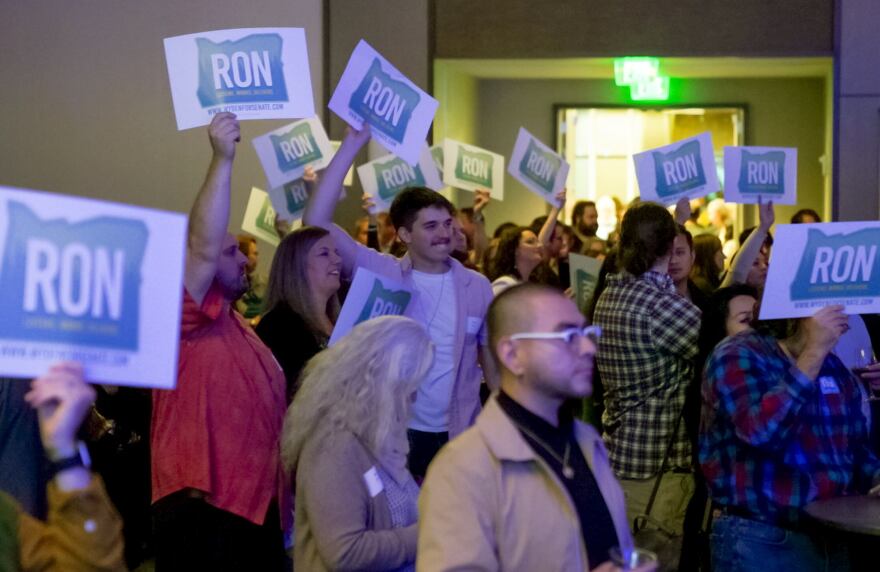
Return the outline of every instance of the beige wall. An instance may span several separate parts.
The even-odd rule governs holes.
[[[30,0],[0,3],[0,67],[6,79],[0,93],[0,184],[99,198],[169,210],[188,211],[204,175],[210,153],[204,127],[177,132],[171,100],[162,40],[166,37],[222,28],[279,26],[305,27],[317,110],[322,107],[322,9],[320,0],[266,0],[250,3],[226,0],[199,3],[165,0],[143,2],[100,0]],[[249,140],[284,123],[280,121],[244,121],[233,179],[231,230],[238,230],[251,186],[265,186],[265,179]]]
[[[822,211],[824,182],[819,159],[825,152],[825,94],[824,79],[683,79],[676,103],[701,104],[746,104],[746,145],[789,146],[798,148],[798,181],[800,204]],[[617,88],[611,80],[480,80],[476,144],[508,156],[512,150],[518,129],[521,125],[550,145],[554,146],[554,104],[620,104]],[[547,210],[545,203],[508,175],[505,181],[505,202],[493,205],[486,216],[489,230],[507,220],[525,224]],[[777,220],[786,221],[796,209],[792,207],[778,207]]]

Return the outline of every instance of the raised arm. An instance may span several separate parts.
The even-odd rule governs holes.
[[[473,212],[473,225],[474,229],[473,236],[474,260],[471,261],[477,266],[482,262],[484,254],[488,248],[489,240],[485,228],[485,220],[483,211],[490,202],[490,192],[486,190],[478,190],[474,193]]]
[[[748,237],[737,253],[729,271],[723,280],[722,287],[745,283],[750,269],[759,253],[770,230],[775,221],[775,217],[772,200],[762,204],[759,199],[758,207],[759,213],[759,225]]]
[[[566,196],[566,190],[564,189],[555,195],[559,206],[553,206],[550,211],[546,220],[539,233],[538,237],[543,249],[548,249],[550,245],[554,231],[556,227],[558,216],[564,207]]]
[[[197,196],[190,213],[187,242],[184,284],[187,290],[194,300],[200,304],[210,287],[216,273],[217,265],[227,231],[230,211],[230,190],[231,176],[236,144],[240,139],[240,131],[239,124],[234,114],[224,112],[215,115],[208,129],[209,138],[213,151],[211,162],[204,182]]]
[[[357,154],[370,137],[369,127],[366,124],[360,132],[349,128],[340,146],[330,163],[324,171],[316,190],[310,194],[303,217],[303,224],[320,227],[330,230],[333,223],[333,216],[344,181],[345,175],[354,162]]]

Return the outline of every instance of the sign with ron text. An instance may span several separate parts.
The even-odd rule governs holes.
[[[318,119],[314,117],[308,119],[297,121],[259,137],[254,138],[252,142],[267,178],[268,188],[276,188],[300,178],[309,166],[316,171],[324,168],[332,158],[334,151],[323,127]]]
[[[521,127],[512,153],[508,165],[508,172],[528,189],[553,206],[559,206],[556,196],[565,186],[569,170],[569,165],[562,157]]]
[[[205,32],[166,38],[164,44],[171,91],[178,129],[182,130],[209,124],[213,116],[220,112],[233,112],[241,119],[267,119],[312,117],[315,113],[304,28],[246,28]]]
[[[412,166],[402,159],[393,155],[388,155],[359,166],[357,170],[364,192],[370,194],[375,205],[373,212],[375,213],[389,210],[391,204],[396,196],[404,189],[410,187],[426,187],[436,191],[442,190],[443,186],[439,173],[429,151],[427,146],[423,143],[421,156],[416,164]]]
[[[569,253],[569,265],[570,283],[575,295],[575,299],[578,309],[585,310],[595,290],[597,284],[600,271],[602,265],[602,261],[595,258],[574,253]]]
[[[249,197],[243,221],[241,226],[242,230],[274,246],[280,244],[280,238],[275,226],[276,211],[268,193],[253,186]]]
[[[870,222],[854,222],[778,225],[760,311],[760,319],[795,318],[811,316],[823,306],[842,304],[848,314],[880,313],[880,222]]]
[[[639,153],[633,156],[641,200],[657,202],[666,205],[675,204],[680,198],[698,198],[719,191],[719,184],[710,132],[705,133],[664,146]]]
[[[396,281],[375,273],[363,267],[358,267],[333,331],[328,345],[332,345],[349,332],[358,324],[373,318],[386,315],[403,315],[412,302],[416,294],[406,286]]]
[[[726,146],[724,150],[724,197],[726,202],[746,204],[771,201],[778,205],[795,205],[797,200],[797,148]]]
[[[504,157],[500,155],[484,149],[449,139],[445,139],[443,145],[443,153],[444,161],[442,169],[443,177],[443,182],[452,187],[469,191],[484,190],[490,191],[491,198],[498,200],[503,200],[504,167]]]
[[[33,378],[44,373],[58,361],[79,361],[84,367],[86,379],[91,382],[168,389],[176,386],[187,220],[184,215],[77,197],[0,187],[0,376]]]
[[[365,122],[370,125],[372,137],[390,152],[398,156],[411,165],[415,165],[418,161],[439,103],[402,74],[366,42],[361,39],[352,54],[328,106],[336,114],[355,129],[360,130]]]

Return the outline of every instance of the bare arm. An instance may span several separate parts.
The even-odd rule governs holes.
[[[362,131],[348,130],[339,148],[330,163],[324,171],[316,191],[310,194],[303,217],[303,224],[321,227],[329,230],[333,223],[333,216],[343,184],[346,173],[353,163],[357,154],[370,137],[369,127],[365,125]]]
[[[475,192],[473,208],[474,212],[473,222],[474,228],[473,238],[474,258],[473,263],[479,265],[483,258],[484,254],[488,247],[489,241],[485,228],[485,221],[483,211],[490,201],[490,192],[482,189]]]
[[[558,216],[564,207],[566,196],[566,190],[562,190],[556,196],[559,206],[553,206],[546,220],[539,233],[538,237],[543,249],[549,248],[557,222]]]
[[[239,124],[234,114],[228,113],[220,113],[214,116],[208,131],[213,153],[209,168],[204,182],[196,198],[190,213],[187,242],[184,284],[189,293],[197,303],[201,304],[213,280],[229,222],[230,204],[230,183],[236,143],[240,138]]]
[[[775,218],[772,200],[767,203],[758,203],[759,214],[759,225],[748,237],[737,253],[729,271],[720,287],[727,287],[732,285],[745,283],[749,271],[760,251],[771,227],[775,223]]]

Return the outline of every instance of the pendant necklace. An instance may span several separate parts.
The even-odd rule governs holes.
[[[517,424],[518,428],[529,436],[562,465],[562,473],[565,478],[571,480],[575,475],[575,470],[569,465],[570,449],[571,447],[570,440],[566,440],[566,443],[563,456],[561,457],[549,446],[541,439],[531,431],[521,425]]]

